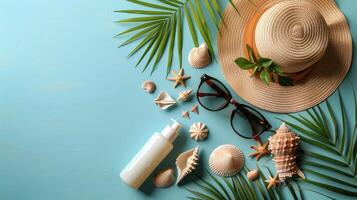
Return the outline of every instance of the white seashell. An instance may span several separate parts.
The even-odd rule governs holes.
[[[297,175],[303,178],[305,177],[297,165],[296,161],[297,155],[298,144],[300,139],[296,134],[289,129],[285,123],[282,123],[279,129],[276,130],[276,134],[269,138],[269,148],[273,156],[273,159],[275,163],[276,170],[280,180],[283,181],[287,178]]]
[[[167,168],[167,169],[157,172],[155,176],[153,178],[153,183],[156,187],[160,188],[164,188],[168,187],[173,184],[175,180],[174,171],[172,168]]]
[[[177,157],[176,162],[177,169],[178,173],[178,175],[176,183],[179,184],[179,182],[194,170],[195,170],[198,164],[199,158],[199,146],[195,147],[197,148],[192,149],[181,154]]]
[[[190,90],[181,91],[177,100],[178,101],[187,101],[190,97],[193,90],[194,89],[190,89]]]
[[[252,170],[247,173],[247,178],[251,181],[252,181],[256,180],[259,176],[259,172],[256,168],[255,170]]]
[[[191,108],[191,112],[193,112],[199,115],[199,112],[198,105],[196,105]]]
[[[191,66],[195,68],[203,68],[210,64],[211,63],[211,59],[208,47],[206,47],[208,46],[204,43],[197,47],[192,48],[190,52],[189,51],[188,61]]]
[[[233,145],[225,144],[227,145],[222,145],[216,148],[211,154],[209,158],[209,165],[213,173],[214,173],[220,176],[232,176],[236,174],[241,170],[244,165],[244,156],[241,150],[235,146]]]
[[[205,124],[201,123],[203,122],[197,122],[199,123],[194,123],[190,128],[189,133],[190,131],[190,137],[195,140],[197,141],[201,141],[206,139],[208,135],[208,129]]]
[[[170,97],[170,95],[166,92],[161,92],[158,97],[154,100],[154,103],[158,105],[162,110],[165,110],[172,106],[176,104],[176,101]]]
[[[147,80],[146,82],[145,80],[142,84],[142,87],[146,92],[151,93],[155,92],[156,88],[156,84],[152,81]]]
[[[190,116],[188,111],[183,111],[182,113],[182,117],[188,119],[190,119]]]

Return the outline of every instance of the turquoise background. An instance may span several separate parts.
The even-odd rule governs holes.
[[[120,180],[119,173],[129,161],[155,131],[159,131],[174,118],[181,122],[184,126],[172,152],[158,169],[174,165],[174,160],[179,153],[199,145],[188,137],[188,128],[193,122],[202,121],[208,125],[210,131],[209,140],[199,143],[202,148],[201,166],[208,167],[207,158],[210,152],[219,145],[229,143],[238,145],[247,156],[254,141],[241,139],[234,134],[228,122],[232,107],[217,113],[213,113],[200,109],[200,115],[191,114],[191,120],[182,119],[180,115],[183,110],[189,110],[196,100],[182,104],[169,111],[161,111],[152,102],[159,92],[165,90],[175,97],[182,88],[174,89],[171,82],[165,81],[164,76],[166,56],[160,64],[158,70],[151,78],[148,73],[141,74],[141,70],[132,68],[138,57],[127,59],[126,55],[133,45],[117,49],[118,44],[127,38],[114,39],[113,35],[129,27],[129,25],[118,25],[113,22],[129,16],[122,14],[114,13],[113,10],[135,8],[131,4],[121,0],[108,0],[104,1],[84,0],[68,1],[62,0],[20,0],[16,1],[2,0],[0,4],[0,130],[0,200],[96,200],[119,199],[128,200],[151,199],[184,199],[187,193],[182,187],[174,186],[164,190],[153,188],[150,178],[139,191],[131,189]],[[185,73],[193,77],[188,82],[188,88],[196,89],[201,73],[208,73],[223,81],[223,76],[217,62],[202,70],[192,69],[184,59]],[[338,0],[339,5],[349,20],[352,33],[357,38],[357,25],[352,21],[357,18],[357,1]],[[349,100],[352,96],[350,85],[356,85],[357,73],[355,63],[341,88],[344,98]],[[141,82],[147,79],[155,80],[158,86],[157,92],[152,95],[145,93],[141,88]],[[192,44],[187,27],[185,30],[184,53],[185,59]],[[286,116],[263,112],[276,128],[279,123],[275,118]],[[303,185],[339,199],[349,198],[307,185]],[[306,199],[325,199],[317,194],[305,192]],[[252,168],[256,162],[246,156],[247,165]],[[260,160],[259,165],[270,165],[267,158]],[[189,183],[185,187],[195,187]],[[336,97],[331,100],[336,104]],[[234,94],[237,100],[242,100]],[[177,66],[177,59],[173,65]]]

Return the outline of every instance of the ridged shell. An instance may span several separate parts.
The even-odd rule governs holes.
[[[173,99],[171,97],[167,92],[161,92],[158,97],[154,100],[155,105],[156,104],[161,108],[159,109],[165,110],[172,106],[176,104],[176,101]]]
[[[208,47],[206,47],[208,46],[204,43],[197,47],[192,48],[190,52],[189,53],[188,60],[190,65],[195,68],[203,68],[210,64],[211,63],[211,59]]]
[[[178,101],[187,101],[190,97],[193,90],[194,89],[190,89],[190,90],[181,91],[177,100]]]
[[[241,150],[235,146],[233,145],[225,144],[227,145],[222,145],[216,148],[211,154],[209,158],[209,165],[212,172],[220,176],[232,176],[236,174],[241,170],[244,165],[245,161],[244,160],[244,156]]]
[[[168,168],[161,171],[157,172],[153,179],[153,184],[157,187],[161,188],[165,188],[168,187],[174,183],[175,179],[174,170],[172,168]]]
[[[176,183],[179,184],[180,181],[193,171],[195,170],[198,164],[199,160],[199,146],[197,146],[197,147],[187,151],[179,155],[176,160],[176,164],[178,173],[178,175]]]
[[[201,122],[197,122],[199,123],[194,123],[190,128],[189,133],[190,131],[190,137],[195,140],[197,141],[201,141],[206,139],[208,135],[208,131],[209,133],[207,126]]]
[[[152,81],[147,80],[149,81],[145,81],[142,83],[142,87],[146,92],[151,93],[155,92],[156,88],[156,84]]]
[[[300,139],[296,134],[289,129],[285,123],[282,123],[279,129],[277,129],[275,134],[269,138],[269,148],[271,151],[277,172],[281,181],[283,181],[287,178],[291,177],[299,173],[299,169],[296,162],[298,144]]]
[[[247,178],[251,181],[252,181],[256,180],[259,176],[259,172],[256,168],[255,170],[252,170],[247,173]]]

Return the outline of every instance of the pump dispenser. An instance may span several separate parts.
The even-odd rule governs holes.
[[[138,189],[142,184],[154,170],[171,151],[173,148],[173,141],[177,138],[179,129],[182,128],[180,124],[174,120],[171,120],[174,122],[171,125],[167,125],[162,131],[161,133],[154,133],[153,135],[146,143],[142,148],[134,157],[125,168],[121,171],[120,176],[123,181],[130,186],[136,189]]]

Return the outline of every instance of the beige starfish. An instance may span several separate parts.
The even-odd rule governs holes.
[[[173,73],[174,77],[169,77],[168,80],[176,82],[174,84],[175,89],[178,85],[184,85],[182,86],[186,87],[185,81],[191,78],[190,76],[186,76],[185,77],[184,72],[182,67],[179,71],[179,73],[177,73],[174,71],[172,71],[172,75]]]
[[[270,176],[269,175],[270,179],[268,180],[266,180],[264,181],[268,183],[267,189],[270,189],[272,187],[276,187],[280,182],[279,177],[278,179],[278,175],[277,175],[273,178]]]
[[[252,146],[251,148],[255,150],[257,150],[249,155],[252,157],[256,157],[257,160],[259,160],[262,156],[270,154],[270,150],[269,152],[268,147],[269,142],[267,142],[264,144],[259,140],[257,140],[257,146]]]

